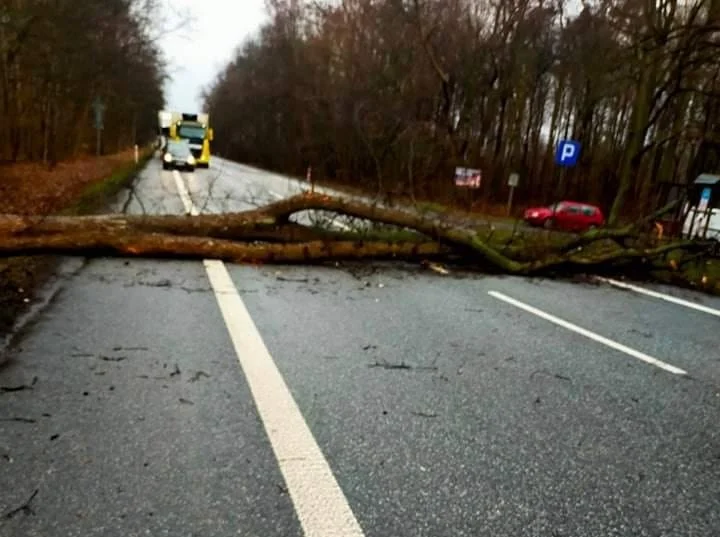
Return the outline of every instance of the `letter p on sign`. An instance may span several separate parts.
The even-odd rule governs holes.
[[[580,142],[569,140],[562,140],[558,145],[556,153],[556,164],[563,166],[575,166],[579,159],[581,148]]]

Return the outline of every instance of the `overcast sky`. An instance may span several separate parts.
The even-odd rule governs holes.
[[[231,58],[236,47],[257,32],[266,18],[264,0],[166,0],[166,15],[169,19],[166,24],[171,27],[177,24],[179,13],[188,14],[191,19],[190,23],[169,34],[162,41],[162,47],[170,64],[169,71],[172,78],[166,88],[167,106],[172,110],[191,113],[199,110],[201,103],[199,97],[202,89],[211,82],[216,74]]]

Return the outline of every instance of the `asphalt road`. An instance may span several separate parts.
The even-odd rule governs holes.
[[[410,266],[344,265],[333,267],[252,267],[193,262],[103,259],[91,261],[65,281],[53,302],[21,335],[0,375],[0,536],[335,536],[652,537],[720,535],[720,334],[720,300],[661,287],[657,297],[608,285],[455,274],[445,277]],[[183,175],[162,171],[157,162],[150,163],[126,205],[129,210],[162,213],[239,210],[299,191],[301,184],[216,158],[211,169]]]

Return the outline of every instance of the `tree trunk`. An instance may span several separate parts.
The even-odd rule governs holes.
[[[528,247],[511,247],[506,240],[493,244],[490,237],[485,241],[465,223],[459,224],[427,218],[409,209],[387,209],[357,201],[318,195],[303,194],[253,210],[232,214],[192,216],[143,216],[27,217],[10,215],[0,216],[0,256],[52,254],[149,256],[156,257],[210,258],[241,262],[313,262],[332,259],[393,258],[413,259],[458,256],[501,272],[527,275],[561,271],[585,271],[589,268],[604,269],[630,264],[646,269],[668,252],[680,249],[690,251],[709,252],[713,244],[687,241],[657,245],[643,239],[640,226],[611,230],[592,231],[569,240],[550,243],[527,238]],[[322,210],[346,215],[397,228],[395,235],[385,229],[378,232],[335,232],[289,223],[289,218],[296,213],[310,210]],[[594,243],[612,240],[615,246],[593,249]],[[650,215],[650,220],[658,218],[661,213]],[[632,246],[624,247],[628,240],[633,242]],[[409,236],[407,229],[417,233]]]

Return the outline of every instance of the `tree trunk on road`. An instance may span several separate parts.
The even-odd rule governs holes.
[[[634,225],[619,229],[598,230],[548,243],[544,232],[534,232],[524,239],[524,247],[511,246],[507,238],[500,241],[484,240],[469,227],[425,217],[411,210],[388,209],[358,201],[313,194],[303,194],[253,210],[231,214],[188,216],[115,215],[74,217],[26,217],[0,214],[0,256],[51,254],[202,258],[214,258],[237,262],[312,262],[339,259],[396,258],[408,259],[461,257],[505,273],[527,275],[561,271],[573,272],[624,266],[630,263],[647,269],[669,252],[680,250],[703,253],[711,248],[710,244],[696,242],[658,243],[643,236],[641,226],[660,216],[669,206]],[[302,225],[289,221],[294,214],[310,210],[328,211],[384,225],[380,231],[334,231]]]

